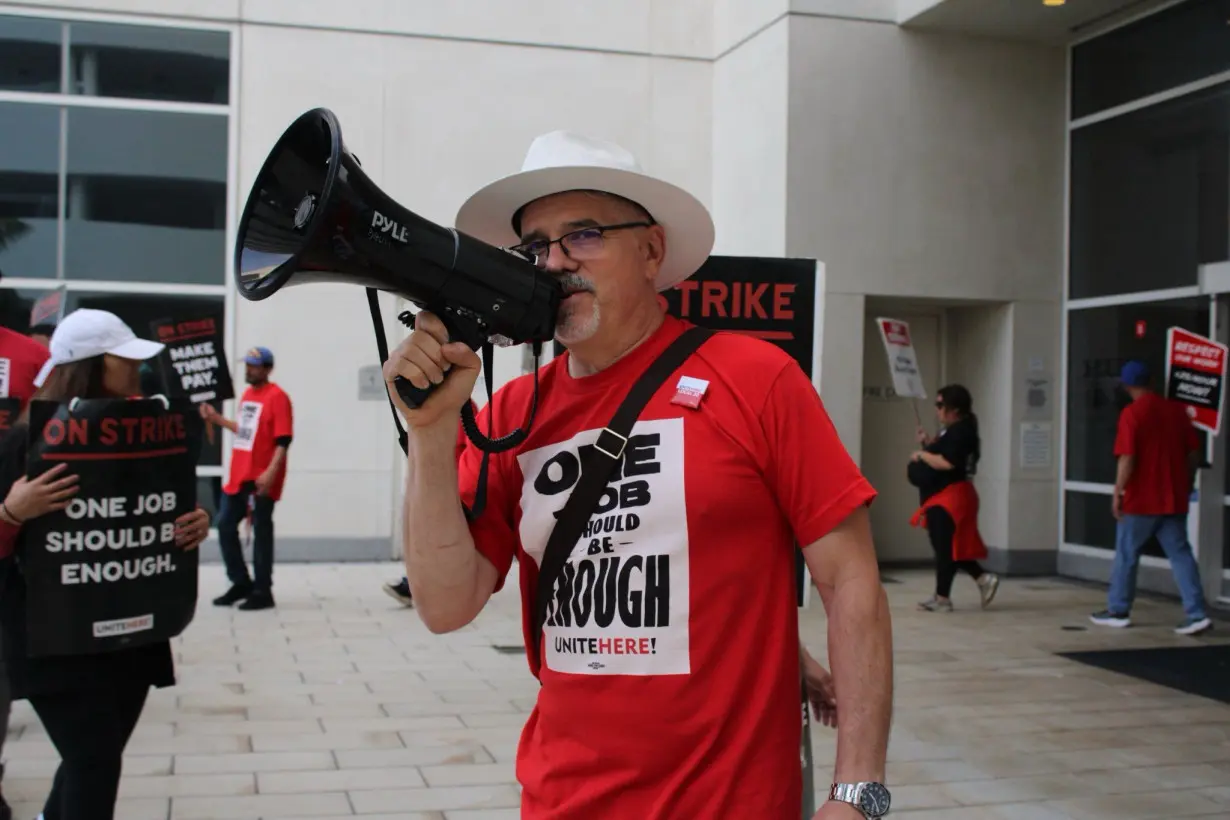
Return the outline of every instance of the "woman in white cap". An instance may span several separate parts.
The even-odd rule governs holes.
[[[166,687],[175,684],[170,641],[91,655],[30,658],[26,651],[26,586],[19,559],[25,548],[22,525],[33,518],[65,508],[76,492],[77,477],[58,466],[29,481],[25,478],[29,416],[28,407],[0,444],[0,594],[0,626],[3,630],[3,648],[14,699],[29,699],[62,759],[42,813],[43,820],[112,820],[121,773],[123,751],[140,716],[150,687]],[[38,390],[34,398],[62,402],[80,398],[130,397],[140,395],[140,363],[157,355],[164,345],[138,338],[124,322],[109,312],[81,308],[66,317],[56,330],[50,342],[51,357],[36,379]],[[200,508],[177,519],[176,542],[183,549],[195,549],[208,534],[209,516]]]

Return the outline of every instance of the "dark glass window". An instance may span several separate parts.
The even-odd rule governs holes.
[[[1196,285],[1198,265],[1230,259],[1230,87],[1228,83],[1073,131],[1071,138],[1071,299]]]
[[[116,97],[169,101],[221,104],[229,103],[229,34],[225,32],[188,30],[172,28],[74,22],[70,24],[69,43],[71,76],[70,93],[89,96]]]
[[[1064,536],[1065,543],[1094,547],[1113,552],[1115,545],[1116,523],[1112,515],[1110,495],[1067,491],[1065,495]],[[1156,538],[1150,538],[1144,547],[1143,554],[1164,558],[1165,554]]]
[[[1068,409],[1066,479],[1113,485],[1115,478],[1114,442],[1120,410],[1127,404],[1127,397],[1117,381],[1122,363],[1129,359],[1143,360],[1152,371],[1155,388],[1164,389],[1166,329],[1176,326],[1205,335],[1209,333],[1209,306],[1207,298],[1180,300],[1069,311]]]
[[[0,274],[6,277],[55,278],[57,269],[57,237],[60,110],[50,106],[8,103],[0,103]]]
[[[225,237],[228,130],[225,116],[102,109],[70,109],[68,115],[68,143],[65,248],[65,278],[77,279],[216,284],[225,283],[226,256]]]
[[[1188,0],[1077,46],[1072,50],[1072,118],[1076,119],[1211,76],[1230,69],[1230,0]]]
[[[10,16],[0,16],[0,89],[26,92],[57,93],[61,92],[62,35],[63,25],[56,21]]]

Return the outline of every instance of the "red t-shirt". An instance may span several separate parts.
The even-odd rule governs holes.
[[[259,387],[249,386],[240,397],[236,420],[239,427],[233,438],[229,477],[223,492],[233,494],[246,482],[255,481],[272,462],[276,446],[276,439],[293,435],[293,413],[290,399],[278,385],[269,382]],[[286,460],[284,459],[268,495],[275,501],[280,499],[286,475]]]
[[[1127,406],[1120,414],[1114,449],[1114,456],[1131,455],[1135,457],[1133,472],[1126,485],[1122,505],[1122,513],[1136,515],[1174,515],[1188,512],[1191,488],[1190,471],[1187,459],[1189,453],[1198,450],[1199,440],[1183,405],[1149,391]]]
[[[20,405],[13,417],[20,413],[36,391],[34,379],[50,355],[49,350],[28,337],[8,328],[0,327],[0,399],[9,398],[17,398]],[[4,429],[11,425],[13,419],[0,419],[0,429]]]
[[[549,612],[543,638],[545,669],[529,661],[543,685],[518,747],[517,777],[523,787],[522,816],[530,820],[725,818],[796,820],[801,806],[799,668],[794,549],[818,540],[876,494],[845,451],[813,386],[793,358],[768,343],[731,333],[712,337],[659,389],[634,426],[620,466],[562,576],[568,607]],[[578,475],[578,447],[592,443],[645,367],[689,325],[669,316],[656,334],[607,370],[579,380],[567,374],[567,353],[540,370],[539,408],[528,440],[514,451],[491,456],[487,507],[471,529],[477,547],[499,570],[501,586],[516,556],[523,601],[533,600],[540,560],[553,525]],[[523,425],[533,386],[531,374],[508,383],[482,413],[481,430],[494,404],[497,437]],[[470,444],[458,465],[462,499],[472,505],[482,453]],[[709,384],[697,410],[671,403],[680,375],[705,380]],[[527,644],[531,609],[522,606]]]

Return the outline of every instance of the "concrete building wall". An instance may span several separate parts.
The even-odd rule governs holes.
[[[786,255],[823,258],[828,268],[822,393],[844,441],[855,453],[862,438],[863,356],[851,348],[862,343],[865,299],[877,296],[926,299],[963,305],[948,310],[947,377],[969,382],[983,423],[984,458],[978,482],[983,501],[982,527],[998,556],[1009,550],[1043,550],[1042,563],[1054,563],[1058,466],[1058,401],[1053,395],[1044,419],[1056,435],[1049,467],[1021,472],[1018,448],[1026,372],[1031,362],[1057,385],[1064,242],[1065,53],[1064,49],[944,34],[908,32],[887,21],[798,14],[789,18],[789,90]]]

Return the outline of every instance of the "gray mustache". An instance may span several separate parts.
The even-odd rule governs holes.
[[[581,291],[594,292],[594,284],[584,277],[574,274],[567,274],[557,278],[565,292],[572,292]]]

